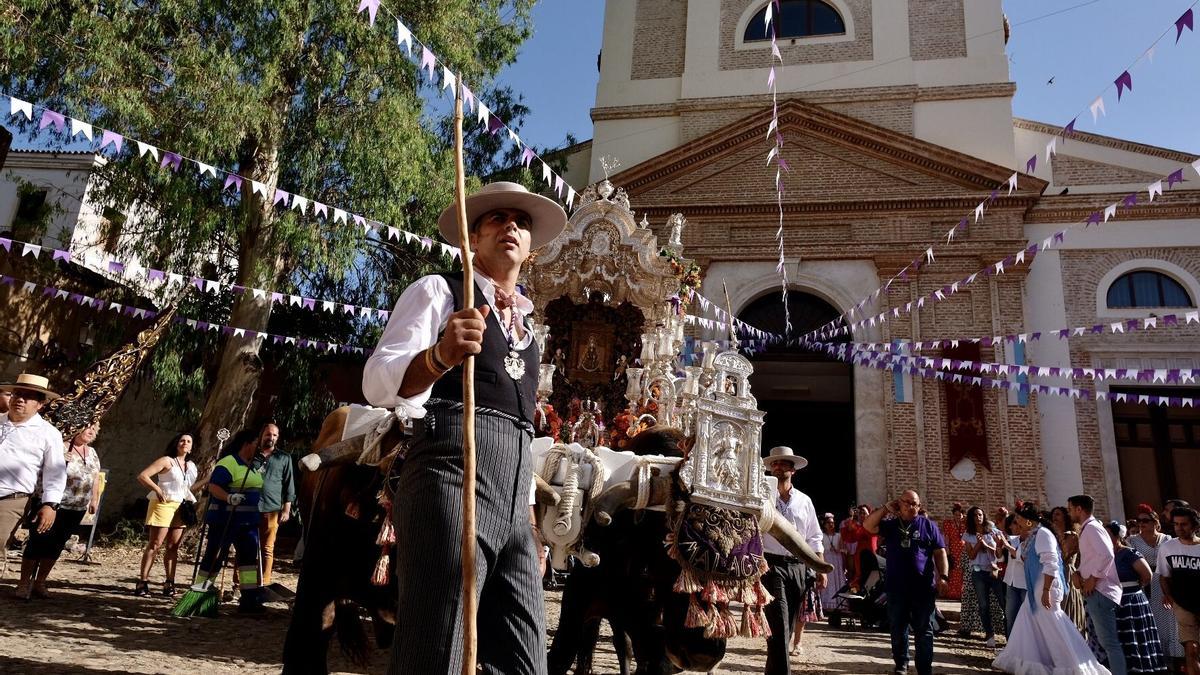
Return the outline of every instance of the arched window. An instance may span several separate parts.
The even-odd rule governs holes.
[[[845,24],[839,13],[830,5],[820,0],[783,0],[773,20],[779,39],[809,37],[827,35],[840,35],[846,32]],[[743,38],[743,42],[769,40],[770,36],[764,24],[767,6],[763,6],[748,23]]]
[[[1184,287],[1176,280],[1158,271],[1141,270],[1122,275],[1112,283],[1107,292],[1107,304],[1110,308],[1192,307],[1193,302]]]

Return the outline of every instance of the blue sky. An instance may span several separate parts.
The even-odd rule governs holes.
[[[1195,119],[1200,99],[1200,35],[1186,32],[1175,46],[1173,23],[1195,0],[1006,0],[1003,7],[1014,29],[1007,50],[1010,60],[1010,80],[1017,84],[1013,115],[1063,126],[1079,114],[1078,129],[1200,154],[1200,133]],[[538,146],[559,147],[568,131],[582,140],[592,137],[589,110],[594,104],[604,7],[604,0],[544,0],[534,10],[535,35],[523,46],[518,61],[501,75],[501,80],[522,93],[533,111],[521,135]],[[1132,72],[1134,91],[1125,93],[1117,106],[1113,90],[1105,91],[1107,116],[1094,125],[1087,107],[1168,28],[1150,63],[1144,59]]]

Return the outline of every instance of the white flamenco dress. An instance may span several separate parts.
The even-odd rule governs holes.
[[[1059,549],[1054,535],[1044,527],[1037,527],[1027,538],[1021,549],[1021,555],[1025,565],[1028,592],[1026,602],[1022,603],[1012,632],[1005,647],[998,655],[992,664],[994,668],[1016,675],[1111,675],[1109,670],[1098,662],[1074,623],[1060,608],[1066,582]],[[1050,595],[1052,609],[1046,609],[1041,603],[1046,574],[1053,577]]]

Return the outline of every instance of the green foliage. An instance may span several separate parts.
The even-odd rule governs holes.
[[[104,547],[129,548],[137,548],[145,545],[146,538],[142,521],[135,518],[123,518],[114,524],[113,529],[109,532],[99,532],[97,539],[97,545]]]
[[[373,28],[351,0],[103,0],[12,0],[0,12],[8,25],[0,34],[0,85],[13,94],[183,155],[411,231],[434,236],[436,217],[453,197],[453,152],[446,133],[445,105],[428,106],[424,98],[437,95],[396,42],[392,20],[382,10]],[[446,267],[445,260],[403,244],[363,237],[361,229],[271,208],[246,185],[240,197],[222,189],[222,181],[199,176],[189,161],[176,175],[130,149],[97,170],[91,195],[99,208],[138,209],[120,237],[121,252],[138,256],[145,265],[182,274],[373,307],[388,307],[413,277]],[[518,128],[527,110],[510,91],[493,87],[492,79],[531,33],[531,0],[393,0],[387,6],[485,98],[494,112]],[[172,329],[153,358],[154,384],[172,408],[190,422],[198,416],[229,344],[221,335]],[[266,371],[285,376],[275,414],[296,424],[321,417],[333,403],[316,378],[318,366],[338,359],[267,345],[260,352]],[[370,348],[379,327],[351,317],[276,308],[251,328]],[[500,138],[468,132],[467,174],[489,175],[516,156],[502,153]],[[235,313],[237,297],[192,293],[179,312],[186,317],[226,324]]]

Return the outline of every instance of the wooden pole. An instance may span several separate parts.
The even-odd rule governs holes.
[[[476,675],[477,637],[476,555],[477,551],[476,532],[476,465],[474,380],[475,364],[473,355],[468,355],[463,364],[463,472],[463,522],[462,545],[463,617],[463,675]],[[465,176],[463,142],[463,97],[461,81],[455,85],[454,121],[455,125],[455,190],[464,281],[464,308],[474,307],[474,279],[466,211]]]

